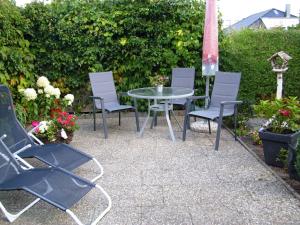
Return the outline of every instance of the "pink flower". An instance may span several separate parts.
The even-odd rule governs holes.
[[[31,123],[32,127],[37,127],[38,126],[40,122],[38,121],[32,121],[32,125]]]

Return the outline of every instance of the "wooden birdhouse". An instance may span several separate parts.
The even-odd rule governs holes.
[[[280,51],[271,56],[271,57],[267,60],[271,62],[272,68],[276,70],[280,69],[282,70],[287,69],[288,61],[293,58],[286,53],[282,51]]]
[[[271,62],[273,72],[277,73],[277,90],[276,97],[277,99],[281,99],[282,97],[283,79],[283,73],[287,71],[288,69],[287,65],[289,60],[293,58],[286,53],[282,51],[280,51],[271,56],[271,57],[267,60]]]

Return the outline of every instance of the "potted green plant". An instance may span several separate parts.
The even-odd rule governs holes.
[[[165,76],[160,74],[156,74],[155,76],[151,77],[150,78],[150,82],[152,86],[156,86],[157,90],[157,92],[161,92],[163,91],[163,87],[166,82],[168,81],[168,77]]]
[[[265,162],[269,165],[280,167],[283,167],[283,163],[278,159],[279,155],[281,149],[286,149],[290,151],[293,147],[295,149],[297,145],[297,140],[300,135],[300,105],[299,100],[295,97],[288,97],[290,98],[277,99],[272,101],[268,100],[263,100],[258,104],[254,106],[254,110],[257,115],[264,118],[268,120],[266,124],[259,130],[259,135],[262,140],[264,153]]]

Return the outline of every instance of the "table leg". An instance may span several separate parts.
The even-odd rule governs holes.
[[[151,110],[150,109],[151,105],[150,107],[150,100],[148,100],[148,113],[146,118],[144,122],[140,131],[139,136],[140,138],[142,136],[145,128],[150,117]]]
[[[183,130],[183,129],[176,117],[174,111],[172,110],[170,110],[171,113],[175,119],[175,121],[176,121],[178,125],[182,132]]]
[[[169,106],[168,101],[165,101],[165,114],[168,126],[172,141],[174,142],[175,140],[174,132],[173,131],[169,116]]]

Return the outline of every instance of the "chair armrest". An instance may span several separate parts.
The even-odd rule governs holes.
[[[127,92],[118,92],[117,94],[117,98],[120,104],[120,98],[122,97],[129,96]]]
[[[234,104],[235,105],[243,103],[243,101],[223,101],[219,104],[221,104],[221,106]]]
[[[235,108],[235,114],[237,109],[236,106],[237,105],[242,103],[242,101],[222,101],[220,104],[220,111],[219,118],[222,118],[223,116],[224,109],[225,105],[231,105],[233,104]]]
[[[93,111],[95,114],[96,108],[95,100],[100,100],[101,105],[101,109],[105,109],[104,102],[104,98],[103,98],[99,96],[88,96],[93,99]]]
[[[191,96],[186,98],[189,99],[191,101],[202,99],[209,99],[209,96]]]
[[[117,94],[119,97],[128,96],[128,93],[126,92],[118,92]]]
[[[103,100],[105,99],[99,96],[90,96],[88,97],[94,99],[92,100],[99,99],[99,100]]]

